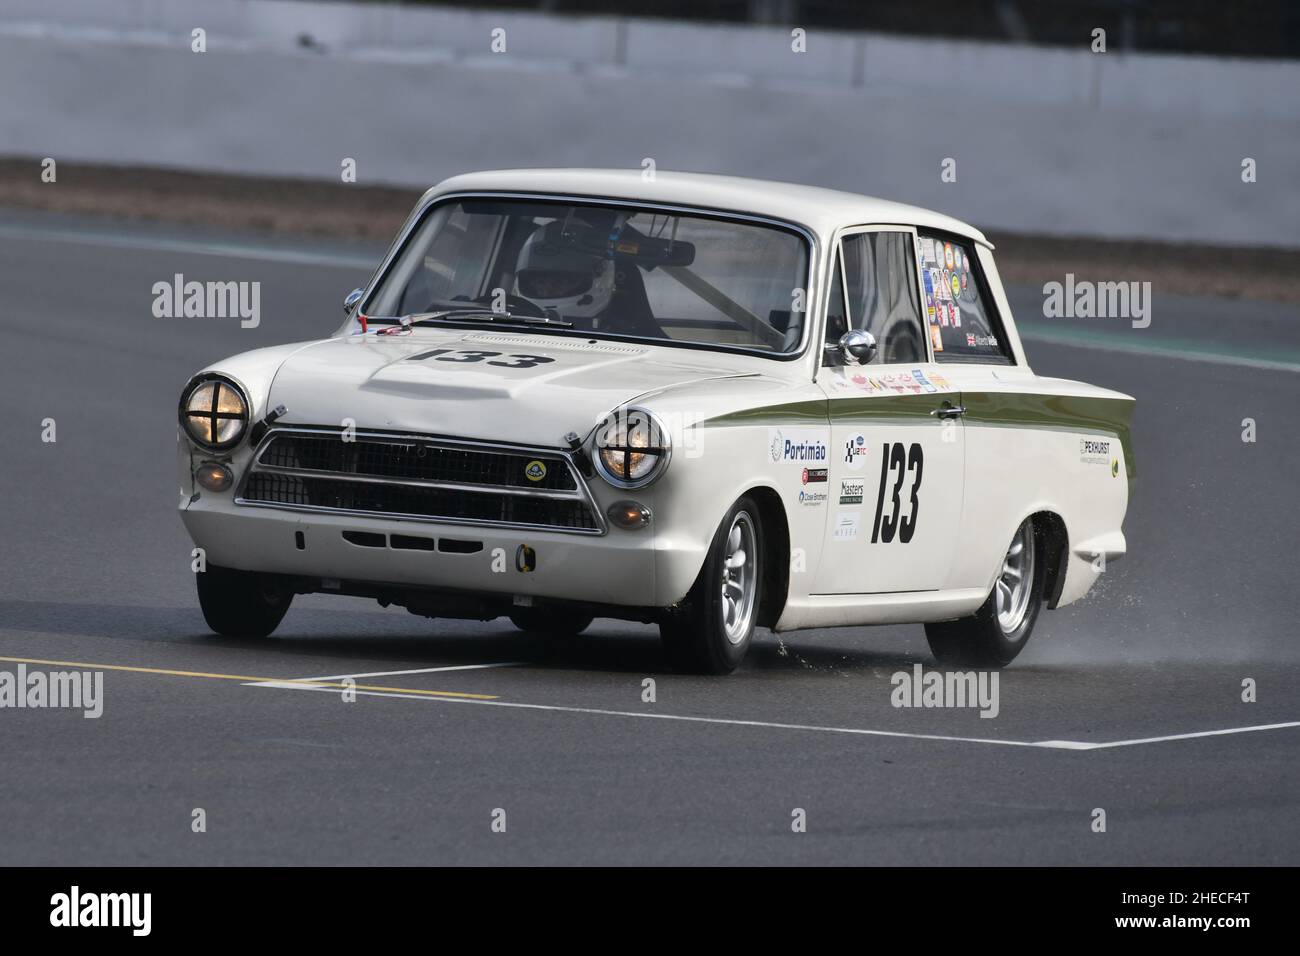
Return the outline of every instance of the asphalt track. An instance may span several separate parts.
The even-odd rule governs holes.
[[[919,626],[762,634],[743,670],[725,679],[678,676],[666,670],[653,628],[603,621],[578,640],[545,646],[500,623],[435,622],[355,599],[300,598],[272,640],[244,643],[209,636],[196,605],[187,538],[177,517],[173,454],[177,392],[191,372],[217,357],[264,345],[317,337],[336,326],[342,294],[365,279],[375,248],[0,212],[0,671],[26,660],[67,662],[104,670],[104,716],[92,721],[71,710],[0,710],[0,864],[838,863],[843,864],[1300,864],[1300,644],[1295,633],[1298,447],[1289,423],[1300,391],[1300,319],[1294,307],[1188,298],[1157,288],[1151,328],[1137,331],[1116,320],[1043,320],[1038,289],[1011,289],[1035,369],[1133,393],[1138,482],[1125,527],[1130,552],[1080,605],[1043,615],[1032,644],[1001,679],[1001,713],[891,708],[891,673],[930,661]],[[236,320],[153,319],[151,286],[179,272],[190,278],[262,282],[262,325],[245,331]],[[370,690],[346,704],[336,690],[282,682],[348,675]],[[1257,420],[1258,442],[1240,441],[1244,417]],[[641,702],[643,678],[657,680],[657,703]],[[41,442],[41,421],[57,420],[57,442]],[[1257,682],[1258,702],[1241,702],[1243,679]],[[191,832],[193,809],[206,810],[207,833]],[[791,832],[793,809],[806,811],[807,833]],[[1093,808],[1106,810],[1106,833],[1092,832]],[[495,809],[506,810],[506,833],[491,830]]]

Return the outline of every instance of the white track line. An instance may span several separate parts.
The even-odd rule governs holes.
[[[495,663],[459,663],[445,667],[414,667],[410,670],[398,671],[370,671],[365,674],[331,674],[322,678],[295,678],[291,680],[252,680],[243,687],[300,687],[304,684],[329,680],[345,680],[349,678],[388,678],[401,674],[444,674],[448,671],[475,671],[486,670],[490,667],[520,667],[521,661],[502,661]]]
[[[4,224],[0,226],[0,238],[36,241],[59,242],[157,252],[172,252],[340,268],[372,270],[378,265],[382,254],[376,253],[373,257],[360,254],[336,253],[295,248],[288,242],[278,245],[255,244],[232,241],[212,241],[183,237],[162,237],[110,234],[72,229],[47,229]]]
[[[1101,749],[1160,742],[1295,727],[1300,727],[1300,721],[1149,738],[1100,743],[1061,740],[1041,741],[1021,741],[986,738],[977,738],[857,728],[643,712],[639,712],[503,701],[487,701],[457,698],[437,698],[390,692],[354,691],[361,695],[393,698],[605,716],[612,716],[762,728],[953,742],[1074,751]],[[299,684],[256,683],[244,686],[272,687],[311,691],[342,693],[342,689]]]
[[[1272,360],[1212,351],[1179,349],[1175,346],[1154,342],[1147,344],[1136,344],[1118,341],[1109,342],[1082,336],[1075,337],[1066,332],[1058,334],[1040,332],[1033,329],[1018,328],[1021,340],[1042,344],[1095,350],[1118,354],[1164,358],[1273,371],[1300,372],[1300,363]],[[1216,343],[1205,343],[1210,347]]]
[[[1050,741],[1045,743],[1061,745],[1068,749],[1089,750],[1113,748],[1180,740],[1300,727],[1300,720],[1280,723],[1214,730],[1117,741],[1093,743],[1066,741]]]

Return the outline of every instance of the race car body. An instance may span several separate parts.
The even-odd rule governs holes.
[[[1001,666],[1021,650],[1043,604],[1056,608],[1083,597],[1107,563],[1126,551],[1121,528],[1135,471],[1129,434],[1132,398],[1086,384],[1037,376],[1029,366],[986,239],[973,227],[934,212],[830,190],[705,175],[584,170],[526,170],[468,174],[445,181],[422,197],[366,288],[347,297],[345,325],[323,340],[250,352],[210,365],[187,383],[180,401],[181,516],[206,563],[198,588],[207,622],[220,633],[270,634],[297,592],[363,594],[435,617],[510,618],[526,630],[572,634],[602,615],[658,623],[671,659],[684,668],[726,673],[741,661],[757,625],[777,629],[921,622],[940,660]]]

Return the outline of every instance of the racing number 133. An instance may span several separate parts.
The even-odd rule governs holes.
[[[914,535],[919,506],[918,495],[922,480],[923,466],[923,451],[919,443],[912,443],[908,449],[901,443],[887,443],[882,446],[880,481],[871,541],[889,543],[897,536],[900,543],[908,544]],[[907,474],[913,474],[910,491],[910,500],[906,515],[899,513],[904,509],[900,497]],[[885,511],[886,488],[893,477],[889,513]]]

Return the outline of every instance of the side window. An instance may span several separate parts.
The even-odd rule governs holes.
[[[862,233],[847,237],[842,244],[845,288],[851,327],[867,331],[875,338],[878,348],[872,364],[925,362],[924,334],[916,292],[916,273],[911,232],[883,231]]]
[[[968,243],[923,233],[918,236],[928,329],[937,362],[970,362],[1012,365],[1008,349],[977,262]]]

